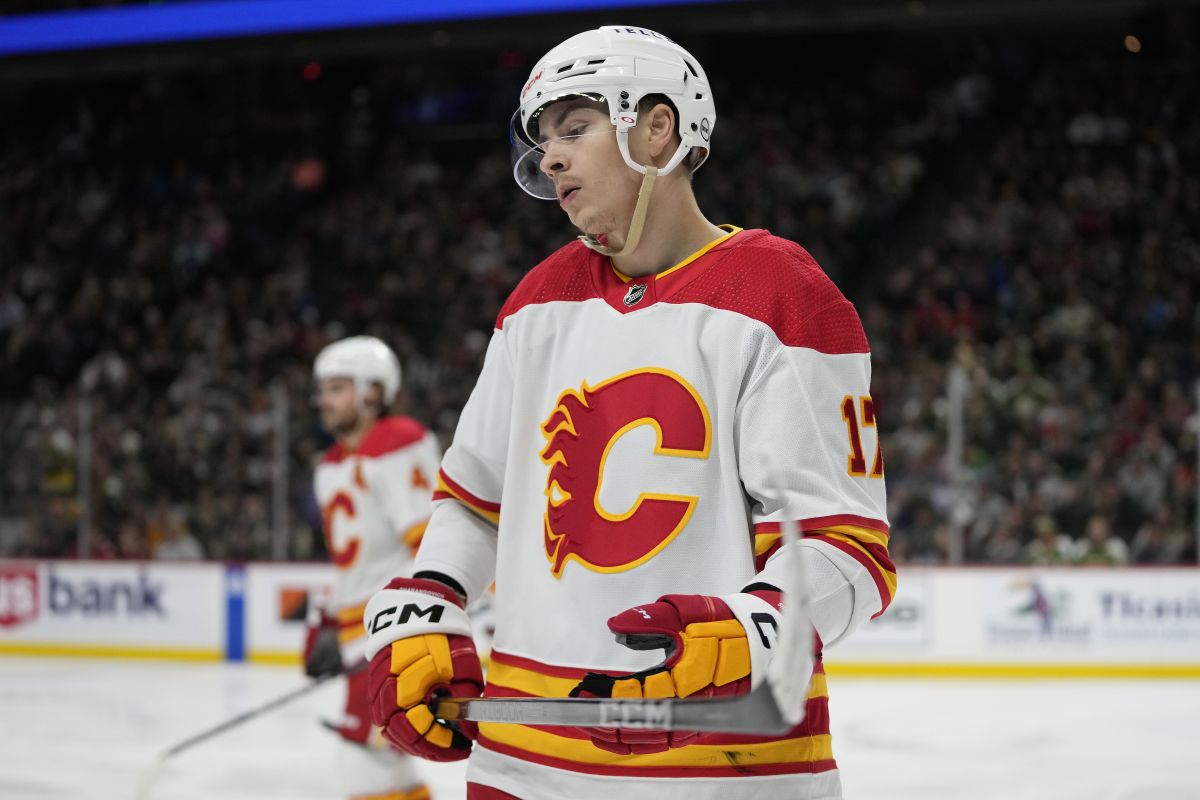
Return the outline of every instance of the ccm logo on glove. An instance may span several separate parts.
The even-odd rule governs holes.
[[[424,608],[412,603],[407,603],[401,609],[398,618],[394,619],[388,618],[397,612],[398,606],[392,606],[379,611],[374,617],[369,630],[370,634],[376,634],[394,624],[406,625],[412,617],[427,618],[430,623],[435,624],[441,622],[444,606],[437,604]]]

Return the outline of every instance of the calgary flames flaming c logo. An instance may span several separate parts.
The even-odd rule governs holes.
[[[696,390],[679,375],[664,369],[642,369],[616,376],[595,386],[563,391],[541,430],[548,443],[539,455],[549,469],[546,490],[547,502],[544,525],[544,545],[554,576],[560,576],[567,561],[574,559],[589,569],[600,572],[620,572],[646,562],[671,542],[685,527],[697,503],[698,497],[642,492],[628,512],[612,515],[601,506],[600,492],[606,461],[613,446],[628,430],[650,424],[658,434],[654,454],[707,459],[711,445],[711,423],[707,409]]]

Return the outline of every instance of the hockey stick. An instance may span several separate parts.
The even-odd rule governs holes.
[[[461,720],[514,724],[721,732],[755,734],[777,734],[786,732],[794,725],[783,717],[769,684],[765,681],[750,693],[735,697],[708,699],[673,698],[649,700],[624,699],[562,698],[446,698],[436,702],[435,716],[448,721]]]
[[[796,522],[786,518],[781,525],[785,546],[792,550],[797,568],[790,573],[790,585],[778,587],[784,591],[784,606],[776,653],[769,664],[767,678],[748,694],[730,698],[698,699],[679,698],[657,699],[491,698],[441,698],[435,704],[434,715],[440,719],[498,723],[763,734],[781,734],[803,721],[811,666],[813,641],[799,557],[794,548],[801,536]],[[782,473],[772,467],[772,474],[778,476]]]
[[[306,696],[333,678],[357,672],[365,668],[367,663],[363,662],[343,673],[323,675],[302,686],[290,691],[263,704],[233,717],[184,740],[159,754],[151,765],[144,772],[138,783],[134,796],[135,800],[149,800],[151,789],[159,776],[167,760],[201,743],[257,717]]]

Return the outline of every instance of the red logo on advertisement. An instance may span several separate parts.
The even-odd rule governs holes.
[[[0,566],[0,627],[13,627],[30,622],[36,618],[38,613],[38,577],[36,567]]]
[[[615,443],[630,430],[643,425],[653,426],[657,436],[654,454],[707,459],[711,444],[711,420],[699,393],[680,376],[664,369],[641,369],[619,375],[590,388],[585,382],[580,389],[563,391],[541,430],[548,443],[539,456],[549,469],[545,492],[544,545],[554,576],[559,577],[568,559],[596,572],[621,572],[645,563],[669,544],[685,527],[695,508],[698,497],[642,492],[627,512],[615,515],[602,507],[600,494],[606,461]]]

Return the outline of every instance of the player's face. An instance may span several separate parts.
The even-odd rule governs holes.
[[[550,104],[539,117],[539,137],[544,143],[545,156],[539,166],[554,182],[560,204],[573,224],[585,233],[597,235],[627,231],[642,179],[626,165],[618,148],[614,129],[604,104],[583,98],[573,98]]]
[[[334,437],[340,436],[354,428],[358,421],[358,411],[355,400],[355,383],[349,378],[329,378],[320,381],[318,385],[317,400],[323,427]]]

